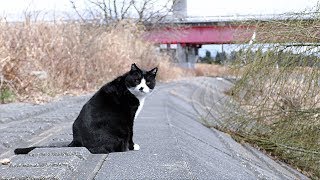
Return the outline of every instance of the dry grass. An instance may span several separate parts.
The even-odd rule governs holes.
[[[228,94],[233,96],[232,101],[229,105],[227,113],[224,113],[225,117],[225,124],[220,128],[232,134],[234,138],[251,143],[271,154],[275,157],[285,162],[290,164],[313,179],[320,179],[320,75],[320,48],[319,41],[320,7],[316,6],[312,11],[294,14],[289,18],[281,21],[276,16],[274,20],[259,22],[254,22],[256,35],[255,41],[249,46],[244,47],[237,58],[235,66],[241,71],[239,79],[233,88]],[[309,18],[307,21],[305,14]]]
[[[144,31],[143,27],[127,21],[121,22],[108,27],[97,24],[87,24],[76,22],[33,22],[27,19],[25,22],[17,23],[0,22],[0,78],[1,82],[0,86],[1,94],[14,94],[16,100],[41,100],[37,97],[48,97],[46,99],[60,94],[76,92],[84,92],[96,89],[103,84],[130,69],[130,64],[135,63],[144,68],[151,68],[158,65],[160,69],[158,79],[164,81],[184,76],[184,71],[178,68],[173,68],[170,64],[170,56],[159,53],[153,45],[144,41],[140,37]],[[2,99],[3,103],[7,99]]]
[[[247,64],[243,64],[243,58],[238,61],[242,64],[242,75],[240,79],[229,93],[233,95],[235,102],[239,107],[230,106],[230,117],[226,117],[226,123],[224,128],[228,130],[232,129],[236,138],[255,144],[280,159],[292,165],[314,179],[320,179],[320,130],[320,85],[319,79],[320,75],[319,66],[320,61],[319,57],[306,54],[298,54],[279,52],[278,47],[272,47],[263,53],[257,52]],[[298,50],[296,46],[294,50]],[[314,44],[315,48],[318,45]]]
[[[199,63],[195,65],[195,70],[196,76],[209,76],[213,77],[222,76],[226,76],[232,74],[230,69],[226,66],[211,64],[201,64]]]
[[[320,175],[320,148],[320,134],[319,130],[320,124],[320,103],[319,72],[318,67],[304,69],[291,67],[291,70],[286,68],[275,69],[274,67],[267,67],[261,64],[259,66],[250,64],[251,68],[257,68],[260,72],[252,72],[238,83],[232,93],[240,106],[238,110],[236,107],[236,112],[241,112],[245,111],[247,113],[239,113],[232,117],[229,117],[226,124],[227,129],[237,126],[236,135],[240,135],[241,139],[254,144],[265,150],[280,159],[292,165],[314,179],[319,179]],[[265,72],[266,68],[270,69]]]

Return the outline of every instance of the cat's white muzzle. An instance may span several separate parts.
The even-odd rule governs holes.
[[[144,97],[145,96],[151,92],[152,90],[146,85],[146,81],[143,77],[143,79],[141,79],[140,85],[139,83],[136,87],[128,88],[129,91],[138,98]]]

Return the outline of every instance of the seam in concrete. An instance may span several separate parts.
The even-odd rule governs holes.
[[[100,160],[97,164],[92,173],[88,178],[88,180],[94,180],[98,173],[102,167],[104,163],[105,162],[107,157],[108,157],[108,154],[104,154],[104,156],[103,154]]]
[[[173,126],[169,117],[168,112],[168,101],[166,101],[165,105],[164,109],[165,108],[166,119],[167,119],[170,129],[171,133],[172,133],[178,148],[179,148],[179,149],[181,153],[182,159],[186,162],[186,166],[188,171],[188,173],[192,178],[193,179],[197,179],[193,174],[189,166],[189,165],[186,160],[186,157],[184,157],[182,152],[183,152],[180,146],[179,145],[178,139],[177,138],[174,132],[173,127]]]

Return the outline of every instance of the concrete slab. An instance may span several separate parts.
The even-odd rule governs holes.
[[[0,115],[7,120],[1,121],[0,136],[0,158],[11,158],[11,165],[0,165],[0,179],[30,178],[53,179],[307,179],[307,177],[283,164],[275,161],[251,147],[237,143],[230,136],[217,130],[206,127],[206,123],[215,124],[220,124],[219,113],[223,107],[222,102],[218,106],[210,107],[213,100],[218,103],[220,99],[225,97],[224,92],[231,85],[230,81],[217,78],[202,78],[190,79],[159,85],[152,95],[146,99],[145,105],[134,125],[134,142],[140,145],[140,151],[132,151],[128,152],[94,155],[84,148],[41,148],[33,150],[27,155],[13,155],[12,150],[16,147],[32,145],[66,145],[71,139],[71,125],[84,103],[88,100],[89,96],[64,99],[60,102],[56,102],[42,106],[42,110],[31,110],[11,118],[13,105]],[[209,119],[208,109],[211,113]],[[27,111],[27,105],[23,111]]]

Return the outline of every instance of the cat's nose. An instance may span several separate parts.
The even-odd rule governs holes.
[[[138,90],[142,92],[143,91],[143,87],[139,87],[141,88]]]

